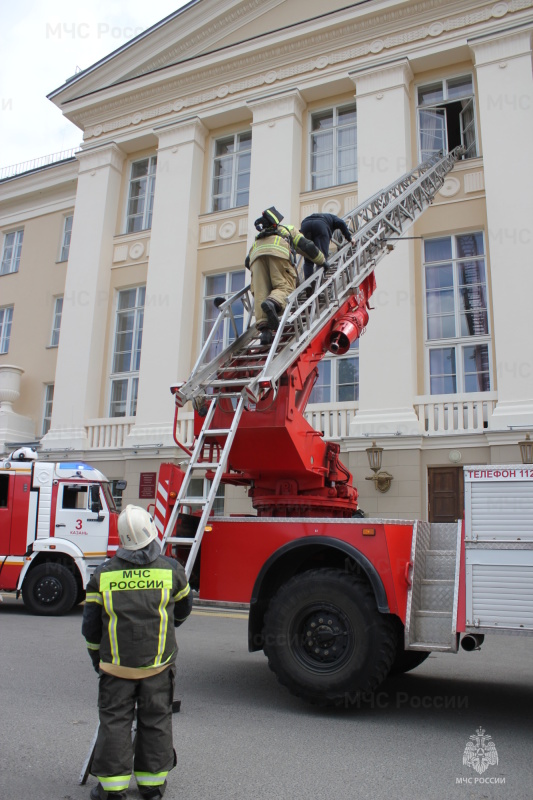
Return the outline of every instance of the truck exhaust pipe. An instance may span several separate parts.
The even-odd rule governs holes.
[[[469,652],[480,649],[485,637],[481,634],[467,634],[462,637],[461,642],[461,646],[465,651]]]

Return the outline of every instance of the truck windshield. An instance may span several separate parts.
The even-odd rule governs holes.
[[[108,507],[111,512],[117,512],[115,502],[111,492],[111,488],[109,483],[102,483],[101,485]]]

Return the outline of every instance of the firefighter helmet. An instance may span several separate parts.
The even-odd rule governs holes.
[[[9,460],[24,461],[32,461],[38,459],[38,454],[36,450],[28,446],[24,446],[12,452],[8,457]]]
[[[152,517],[144,508],[129,504],[121,513],[118,520],[118,532],[122,548],[129,550],[137,550],[146,546],[157,537],[157,530]]]

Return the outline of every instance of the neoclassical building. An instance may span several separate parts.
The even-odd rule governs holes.
[[[128,480],[123,499],[153,503],[153,477],[162,461],[186,458],[172,439],[174,404],[168,386],[187,377],[217,312],[212,298],[230,294],[250,280],[243,263],[254,234],[253,221],[266,206],[275,205],[293,225],[316,210],[343,215],[434,152],[462,144],[466,151],[432,205],[376,271],[378,287],[366,335],[345,356],[324,358],[307,413],[313,426],[340,443],[343,460],[353,473],[363,510],[372,516],[453,519],[461,514],[461,465],[520,462],[519,442],[533,426],[533,240],[530,183],[533,173],[533,90],[532,61],[533,1],[373,0],[348,4],[342,0],[194,0],[48,95],[80,132],[81,148],[74,155],[29,169],[4,171],[0,184],[0,446],[5,454],[22,442],[38,443],[41,458],[87,460],[115,481]],[[389,492],[380,493],[371,480],[366,450],[374,440],[383,450],[383,468],[394,476]],[[230,487],[218,505],[230,514],[250,508],[244,489]],[[179,419],[180,441],[192,442],[192,411],[185,409]]]

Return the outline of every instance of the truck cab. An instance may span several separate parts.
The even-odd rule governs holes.
[[[118,545],[117,524],[118,515],[107,479],[100,471],[83,462],[54,462],[8,459],[0,463],[0,590],[21,593],[26,606],[35,614],[59,615],[65,613],[84,599],[86,584],[97,566],[116,551]]]

